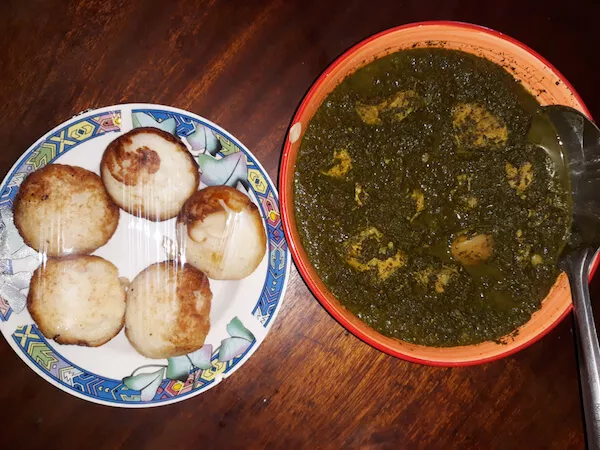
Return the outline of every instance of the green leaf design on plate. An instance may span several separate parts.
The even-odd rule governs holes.
[[[189,358],[185,355],[179,356],[168,358],[168,364],[166,373],[166,377],[170,379],[182,381],[186,381],[188,379],[190,371],[192,368],[192,363]]]
[[[14,312],[18,314],[24,310],[27,302],[27,297],[16,287],[12,285],[4,283],[0,285],[0,296],[7,302]]]
[[[176,128],[176,122],[174,118],[170,118],[160,122],[156,120],[149,115],[145,113],[141,112],[132,112],[132,123],[134,128],[143,127],[151,127],[158,128],[168,133],[175,134]]]
[[[16,227],[14,224],[14,219],[12,209],[5,205],[0,210],[0,216],[2,220],[2,231],[0,234],[0,259],[13,259],[11,260],[20,259],[35,254],[37,257],[37,252],[25,244]]]
[[[164,375],[165,368],[161,367],[160,369],[154,372],[148,373],[139,373],[139,374],[123,378],[122,382],[130,389],[133,390],[145,391],[147,396],[149,392],[148,388],[152,388],[155,384],[154,393],[155,393],[163,379]],[[151,398],[155,395],[153,394]]]
[[[194,352],[187,355],[192,364],[199,369],[204,370],[212,368],[211,360],[213,349],[212,345],[208,344],[200,349]]]
[[[238,317],[234,317],[226,327],[226,329],[230,336],[235,337],[242,338],[247,340],[251,342],[255,339],[254,335],[244,326]]]
[[[14,287],[19,290],[25,289],[29,287],[32,276],[32,272],[17,272],[12,274],[4,273],[0,274],[0,285],[4,284],[8,284]]]
[[[219,354],[218,359],[223,362],[229,361],[236,357],[241,355],[248,349],[251,344],[251,342],[246,339],[237,337],[232,337],[226,339],[221,342],[221,346],[219,350]]]
[[[163,380],[164,376],[164,369],[161,369],[161,373],[147,386],[141,390],[140,395],[140,399],[143,401],[149,401],[153,399],[159,387]]]
[[[247,177],[248,173],[246,156],[242,153],[238,152],[219,159],[214,158],[206,154],[202,154],[198,155],[198,161],[201,171],[201,181],[208,186],[226,185],[235,188],[238,182],[242,183],[246,188],[247,184]]]
[[[187,136],[186,139],[189,143],[194,151],[203,151],[213,156],[217,154],[221,148],[221,143],[215,134],[212,130],[198,123],[194,132]]]

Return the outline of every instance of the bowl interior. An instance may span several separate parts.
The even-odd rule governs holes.
[[[418,47],[437,47],[460,50],[486,58],[504,67],[534,95],[542,105],[555,104],[568,105],[590,115],[584,104],[568,82],[549,63],[522,44],[497,32],[472,25],[448,22],[430,22],[399,27],[376,35],[358,44],[335,61],[317,81],[306,96],[296,114],[285,143],[280,179],[280,191],[284,226],[292,253],[300,271],[312,291],[327,310],[350,331],[368,343],[390,354],[412,361],[436,365],[465,365],[481,363],[509,355],[541,338],[571,310],[571,301],[568,280],[564,273],[560,275],[539,310],[533,314],[530,320],[514,332],[502,339],[500,343],[489,341],[474,345],[446,348],[427,347],[389,338],[372,329],[342,306],[320,279],[301,244],[294,217],[293,186],[295,162],[303,134],[310,120],[325,98],[345,77],[372,61],[399,50]]]

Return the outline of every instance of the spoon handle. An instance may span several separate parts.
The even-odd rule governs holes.
[[[566,267],[570,282],[573,301],[576,330],[576,340],[578,352],[579,369],[588,449],[600,449],[600,350],[589,293],[588,280],[589,264],[594,254],[592,250],[586,249],[578,253],[570,254],[566,259]]]

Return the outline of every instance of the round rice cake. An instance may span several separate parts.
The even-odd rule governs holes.
[[[59,343],[94,347],[102,345],[117,335],[124,325],[126,291],[119,278],[117,268],[110,262],[98,256],[72,256],[63,258],[49,258],[34,272],[30,285],[27,302],[27,307],[31,316],[44,336]]]
[[[212,296],[208,280],[204,273],[187,264],[182,266],[173,260],[151,265],[138,274],[129,287],[127,295],[126,323],[125,328],[126,334],[133,347],[141,354],[149,358],[159,359],[188,354],[202,347],[210,328],[210,311]]]
[[[115,203],[130,214],[154,221],[161,221],[175,217],[187,199],[199,188],[199,169],[195,160],[180,139],[169,133],[156,128],[142,127],[133,129],[112,141],[105,150],[101,163],[101,176],[108,192]]]
[[[117,227],[119,219],[119,209],[109,197],[99,176],[91,171],[78,167],[59,164],[50,164],[32,173],[22,182],[16,197],[14,207],[14,223],[27,245],[50,256],[59,256],[90,253],[105,244],[113,235]]]
[[[197,191],[185,204],[177,219],[177,232],[178,244],[188,263],[207,274],[211,279],[228,280],[241,279],[251,274],[259,265],[266,251],[266,235],[263,222],[257,207],[249,197],[236,189],[226,186],[213,186]]]

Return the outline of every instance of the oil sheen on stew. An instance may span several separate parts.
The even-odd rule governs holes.
[[[557,259],[568,237],[571,216],[567,193],[555,176],[553,164],[543,151],[527,143],[526,136],[538,103],[507,71],[490,61],[459,51],[440,49],[416,49],[397,52],[367,65],[345,79],[325,100],[311,121],[302,141],[296,165],[294,198],[295,212],[302,243],[319,276],[341,303],[370,326],[387,336],[423,345],[443,347],[465,345],[501,339],[529,320],[558,278]]]

